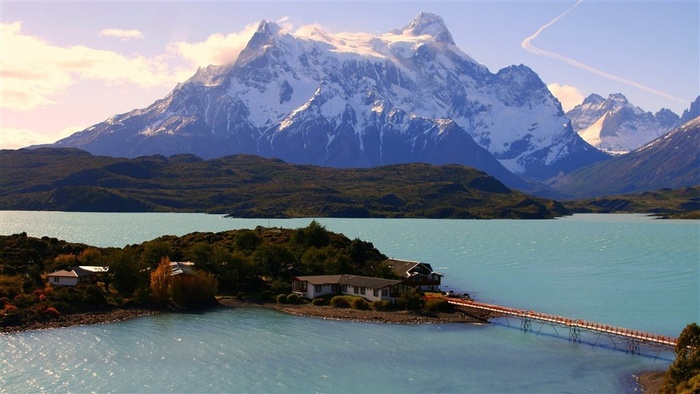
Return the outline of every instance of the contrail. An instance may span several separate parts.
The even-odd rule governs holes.
[[[552,52],[536,47],[532,43],[543,31],[554,24],[560,19],[570,12],[585,0],[578,0],[574,5],[547,23],[542,26],[534,33],[521,42],[521,47],[526,50],[532,53],[545,56],[559,60],[573,66],[614,81],[622,83],[639,89],[657,95],[673,100],[686,103],[686,100],[673,96],[665,92],[657,90],[634,81],[629,80],[603,71],[557,53]]]

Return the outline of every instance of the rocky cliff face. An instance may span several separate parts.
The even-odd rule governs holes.
[[[646,112],[630,103],[623,94],[612,94],[606,99],[598,95],[592,94],[585,99],[583,103],[570,110],[566,115],[571,119],[574,130],[586,141],[600,150],[613,154],[623,154],[638,148],[663,135],[681,123],[678,115],[667,109],[663,109],[656,113]]]
[[[666,188],[679,188],[700,185],[700,155],[697,150],[700,145],[700,117],[696,117],[647,144],[627,154],[577,170],[557,180],[552,186],[567,197],[593,197],[650,191]]]
[[[190,153],[206,158],[243,153],[279,158],[294,163],[339,167],[365,167],[408,162],[451,163],[467,165],[486,171],[510,186],[521,187],[523,183],[515,174],[541,180],[608,158],[580,138],[571,126],[559,104],[536,74],[526,66],[512,66],[493,73],[457,48],[442,19],[434,14],[421,13],[405,27],[379,36],[366,34],[329,34],[318,29],[300,37],[289,34],[273,23],[263,21],[234,64],[202,68],[189,80],[178,85],[168,96],[146,108],[115,116],[58,142],[56,146],[79,147],[95,154],[132,157],[156,153],[166,155]]]

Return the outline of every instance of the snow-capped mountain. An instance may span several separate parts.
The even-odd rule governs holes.
[[[132,157],[149,154],[191,153],[207,158],[243,153],[279,158],[294,163],[341,167],[363,167],[419,161],[437,164],[454,163],[472,166],[485,171],[511,186],[519,184],[513,173],[536,179],[544,179],[609,157],[585,143],[573,130],[560,105],[537,75],[526,66],[512,66],[493,73],[460,50],[440,17],[429,13],[421,13],[405,27],[382,35],[358,33],[330,34],[317,29],[293,36],[274,23],[263,21],[233,65],[203,67],[187,81],[178,85],[168,96],[143,109],[116,116],[57,142],[55,146],[79,147],[95,154]]]
[[[667,109],[662,109],[655,114],[643,111],[642,109],[631,104],[623,94],[610,94],[607,99],[595,94],[591,94],[579,105],[567,112],[567,116],[571,119],[574,130],[585,140],[592,145],[603,151],[614,154],[623,154],[638,148],[664,134],[680,124],[680,119],[678,115]]]
[[[596,163],[573,172],[557,180],[552,186],[569,198],[579,198],[632,193],[670,188],[679,188],[700,185],[700,154],[698,150],[700,143],[700,117],[696,117],[641,147],[629,153],[604,162]]]

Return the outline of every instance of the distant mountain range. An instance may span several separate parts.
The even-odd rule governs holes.
[[[557,179],[550,185],[564,196],[571,198],[593,197],[656,190],[664,188],[679,188],[700,185],[700,117],[696,117],[644,146],[624,155],[579,169]]]
[[[118,115],[57,142],[54,146],[80,148],[95,154],[128,157],[156,154],[168,155],[190,153],[206,159],[242,153],[279,158],[287,162],[335,167],[370,167],[400,163],[462,164],[488,172],[509,186],[530,190],[530,186],[519,177],[542,180],[609,158],[590,146],[574,131],[559,104],[535,72],[523,65],[507,67],[494,74],[460,50],[440,16],[422,12],[405,27],[382,35],[356,34],[330,34],[316,29],[304,37],[284,32],[276,23],[263,21],[235,62],[227,65],[202,68],[189,80],[180,84],[166,97],[145,108]]]
[[[627,153],[642,146],[663,135],[681,124],[680,117],[669,109],[663,109],[653,114],[631,104],[623,94],[610,94],[607,99],[595,94],[590,94],[582,103],[566,113],[567,117],[571,120],[574,130],[586,141],[600,150],[617,155]]]
[[[157,154],[166,156],[192,154],[207,160],[240,153],[281,159],[289,163],[341,168],[363,168],[405,163],[456,164],[472,167],[492,175],[507,186],[535,195],[559,198],[600,196],[608,192],[651,190],[697,182],[697,168],[680,164],[697,161],[697,151],[660,143],[645,145],[700,115],[700,96],[681,117],[665,108],[653,115],[633,105],[621,94],[612,94],[606,99],[594,94],[566,114],[536,73],[524,65],[506,67],[495,74],[457,48],[443,20],[437,15],[421,13],[405,27],[380,35],[360,33],[330,34],[316,29],[302,36],[288,33],[275,23],[263,21],[234,64],[202,68],[166,96],[147,107],[118,115],[54,143],[53,147],[74,147],[99,155],[131,158]],[[652,168],[631,158],[639,157],[635,150],[643,150],[659,166]],[[691,124],[683,129],[692,134],[698,130]],[[610,177],[614,187],[598,177]],[[634,151],[611,160],[611,155]]]

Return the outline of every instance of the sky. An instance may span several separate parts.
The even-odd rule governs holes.
[[[441,15],[459,48],[494,73],[507,66],[523,64],[536,71],[567,111],[591,94],[623,93],[632,104],[652,113],[666,107],[680,115],[700,93],[700,1],[606,1],[602,0],[544,1],[393,1],[371,2],[347,1],[282,1],[234,2],[125,1],[115,2],[74,1],[2,1],[0,11],[0,149],[15,149],[34,144],[50,143],[119,114],[150,105],[194,74],[198,67],[233,62],[261,20],[274,21],[291,33],[311,25],[332,33],[364,32],[378,35],[406,26],[421,10]]]

